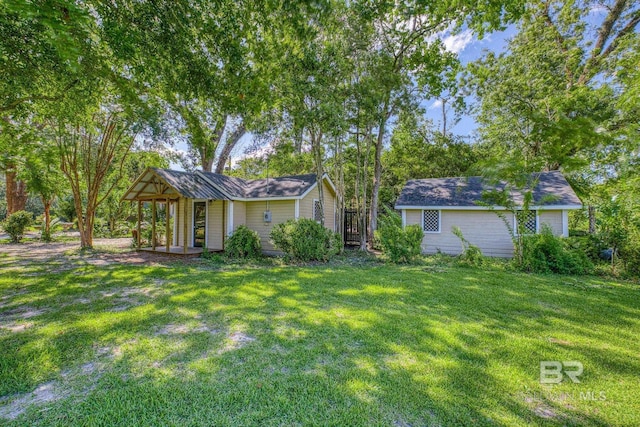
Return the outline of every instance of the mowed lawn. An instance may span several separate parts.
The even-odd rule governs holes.
[[[502,271],[431,265],[401,267],[376,264],[297,267],[275,266],[228,266],[206,263],[137,265],[57,261],[35,262],[0,253],[0,425],[260,425],[413,426],[436,425],[640,425],[640,293],[637,285],[590,277],[535,276]],[[540,361],[580,361],[585,368],[578,384],[566,379],[559,385],[540,385]]]

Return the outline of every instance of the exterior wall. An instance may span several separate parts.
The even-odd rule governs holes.
[[[223,250],[224,225],[223,220],[224,216],[223,211],[223,201],[219,200],[209,201],[207,207],[207,233],[206,240],[208,250]]]
[[[336,208],[336,198],[332,190],[327,183],[323,180],[324,201],[325,227],[329,228],[330,230],[335,231]],[[317,187],[314,187],[299,203],[299,218],[313,218],[313,199],[319,199],[319,192]]]
[[[261,241],[262,247],[264,251],[274,251],[275,249],[271,243],[269,238],[269,234],[273,226],[277,224],[282,223],[289,219],[293,219],[295,211],[295,200],[285,200],[283,201],[270,201],[269,206],[272,216],[272,220],[269,224],[263,221],[263,214],[267,209],[267,201],[246,202],[246,226],[255,231],[259,234]]]
[[[186,201],[187,207],[187,245],[192,247],[192,239],[193,229],[192,225],[193,207],[192,200],[190,199],[180,198],[177,207],[176,215],[174,223],[176,224],[176,245],[183,246],[184,226],[184,205]]]
[[[438,251],[457,256],[462,250],[461,241],[451,232],[452,226],[458,226],[467,240],[481,249],[484,255],[498,257],[513,257],[513,244],[507,228],[504,223],[494,212],[488,211],[453,210],[441,210],[441,216],[440,233],[426,233],[422,243],[422,252],[428,254],[432,254]],[[562,211],[539,211],[539,226],[545,223],[549,224],[556,235],[562,235]],[[406,225],[416,224],[422,227],[422,210],[404,210]],[[513,214],[507,213],[507,219],[513,225]]]
[[[539,211],[539,216],[538,220],[540,229],[541,229],[543,224],[548,224],[551,228],[554,234],[559,236],[563,235],[562,211],[558,210],[553,211]]]
[[[235,230],[241,225],[246,225],[246,202],[234,201],[233,204],[233,229]]]

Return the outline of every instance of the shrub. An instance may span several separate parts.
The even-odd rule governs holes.
[[[283,252],[291,258],[301,261],[326,261],[341,252],[343,246],[340,235],[329,230],[312,219],[303,218],[298,220],[289,220],[283,223],[275,225],[270,233],[270,237],[275,247]]]
[[[225,243],[225,251],[228,256],[232,258],[253,258],[261,255],[261,245],[260,238],[257,232],[241,224],[230,237],[228,237]]]
[[[3,226],[4,230],[9,234],[12,242],[17,243],[23,238],[25,230],[32,222],[33,218],[32,214],[28,212],[24,211],[17,211],[12,214],[4,221]]]
[[[481,250],[478,246],[472,244],[464,237],[460,228],[456,226],[452,227],[453,234],[460,239],[462,247],[462,251],[460,255],[459,254],[459,259],[462,263],[477,267],[482,265],[484,262],[484,257]]]
[[[551,228],[547,225],[543,225],[540,235],[524,236],[523,244],[523,258],[521,268],[525,271],[540,273],[575,274],[586,274],[593,270],[593,266],[587,256],[581,249],[571,248],[568,243],[553,234]]]
[[[421,245],[424,234],[420,226],[416,225],[405,226],[403,229],[401,217],[395,212],[390,209],[385,207],[385,214],[379,218],[379,226],[376,232],[376,237],[383,251],[392,263],[407,263],[416,259],[421,253]]]

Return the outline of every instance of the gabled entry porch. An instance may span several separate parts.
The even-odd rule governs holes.
[[[195,256],[203,252],[205,248],[212,251],[223,250],[224,204],[227,199],[225,195],[205,183],[196,175],[184,172],[163,170],[150,168],[138,178],[121,199],[125,201],[137,202],[137,216],[136,229],[132,231],[137,249],[140,250],[170,255]],[[145,216],[151,218],[145,221]]]

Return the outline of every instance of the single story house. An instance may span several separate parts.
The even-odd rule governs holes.
[[[456,256],[462,251],[461,241],[452,233],[452,227],[458,226],[467,240],[480,248],[485,255],[499,257],[513,257],[512,239],[508,228],[495,211],[503,211],[515,232],[516,228],[514,215],[503,206],[487,206],[483,195],[488,191],[506,189],[505,184],[489,185],[480,177],[450,178],[420,179],[408,181],[397,200],[395,208],[401,211],[403,226],[415,224],[420,225],[424,232],[422,247],[423,253],[431,254],[439,251]],[[582,209],[582,203],[562,174],[558,171],[535,173],[536,185],[532,192],[533,200],[528,220],[524,225],[530,233],[540,232],[542,224],[548,224],[556,235],[568,237],[568,210]],[[521,206],[523,201],[523,193],[511,190],[510,198],[517,206]]]
[[[153,239],[150,250],[172,253],[201,253],[204,247],[212,251],[224,251],[224,241],[239,225],[245,225],[259,233],[263,250],[268,251],[275,250],[268,237],[273,226],[289,219],[308,218],[320,219],[318,182],[315,174],[249,180],[203,171],[190,172],[152,168],[148,168],[128,189],[121,200],[138,202],[138,247],[140,248],[140,230],[142,203],[150,202],[154,213],[158,203],[170,206],[166,211],[166,236],[171,236],[161,248]],[[322,180],[324,203],[324,225],[335,232],[336,188],[326,174]],[[156,221],[152,219],[152,228],[156,228]]]

